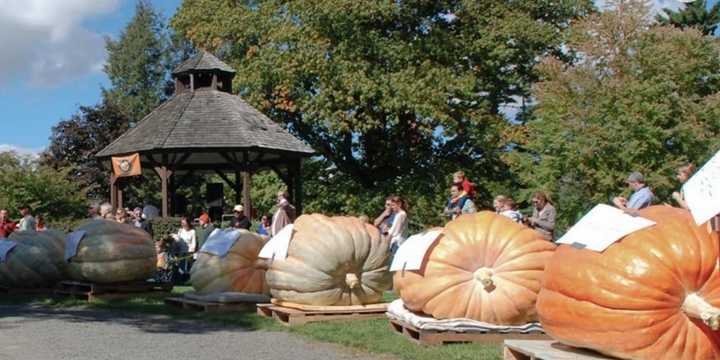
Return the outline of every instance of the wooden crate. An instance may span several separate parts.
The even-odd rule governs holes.
[[[161,284],[142,281],[110,284],[99,284],[86,282],[72,281],[62,281],[57,286],[54,293],[60,296],[68,296],[87,301],[98,300],[109,300],[151,296],[168,296],[172,289],[172,284]]]
[[[419,329],[412,325],[399,320],[391,319],[390,324],[391,329],[419,345],[429,346],[456,343],[484,343],[499,344],[508,339],[531,339],[540,340],[551,339],[547,335],[541,332],[521,333],[494,333],[466,331],[446,331]]]
[[[169,297],[164,300],[165,304],[170,306],[177,307],[193,311],[208,312],[246,312],[255,310],[257,304],[253,302],[238,302],[234,303],[205,301],[190,299],[182,297]]]
[[[273,298],[273,304],[257,304],[257,312],[260,316],[273,318],[282,324],[288,326],[293,326],[302,325],[313,322],[334,321],[360,320],[385,318],[385,314],[388,304],[377,304],[350,306],[310,306],[277,301]]]
[[[554,340],[508,340],[504,341],[503,360],[610,360],[615,358],[600,354],[592,350],[576,348],[566,345]]]

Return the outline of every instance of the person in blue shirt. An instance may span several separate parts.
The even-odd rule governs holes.
[[[261,219],[261,222],[258,229],[258,234],[260,235],[269,236],[269,229],[271,224],[269,220],[269,216],[267,215],[263,215]]]
[[[638,214],[637,210],[645,208],[651,205],[655,197],[653,193],[647,185],[646,185],[644,176],[639,172],[633,172],[627,178],[626,182],[633,192],[629,199],[625,199],[624,197],[615,197],[613,200],[613,204],[620,209],[629,214],[634,215]]]

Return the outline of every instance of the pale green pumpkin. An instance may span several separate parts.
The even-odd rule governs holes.
[[[65,276],[64,247],[64,233],[53,231],[38,232],[28,231],[13,233],[9,238],[17,244],[7,255],[6,261],[0,263],[0,286],[11,288],[42,288],[51,287]]]
[[[149,279],[155,270],[157,258],[153,240],[147,232],[141,229],[130,225],[104,220],[92,220],[80,226],[76,231],[85,231],[85,235],[79,244],[77,253],[70,261],[67,267],[69,277],[74,280],[98,283],[114,283]]]
[[[295,222],[287,258],[282,260],[277,259],[272,262],[266,275],[267,282],[273,297],[283,301],[309,305],[361,305],[381,302],[384,291],[390,288],[393,279],[389,271],[389,241],[382,239],[376,228],[353,217],[329,217],[319,214],[300,216]]]

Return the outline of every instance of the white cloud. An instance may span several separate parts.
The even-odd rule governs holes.
[[[667,8],[675,11],[679,9],[684,8],[684,3],[689,1],[673,0],[649,0],[648,2],[651,7],[651,13],[653,17],[657,14],[660,14],[663,9]],[[596,0],[595,4],[599,9],[603,10],[608,6],[605,0]]]
[[[101,70],[106,57],[103,37],[82,27],[82,23],[87,19],[116,9],[121,0],[0,0],[0,83],[1,84],[14,80],[29,80],[31,84],[38,86],[51,86]]]
[[[34,149],[17,146],[9,144],[0,144],[0,153],[9,152],[14,152],[19,155],[23,156],[27,156],[31,158],[35,158],[39,157],[39,154],[45,149]]]

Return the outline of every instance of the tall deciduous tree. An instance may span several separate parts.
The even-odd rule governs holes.
[[[447,171],[463,167],[483,177],[480,182],[498,178],[504,169],[498,155],[505,150],[504,130],[507,124],[499,111],[501,105],[527,93],[536,75],[533,67],[538,57],[559,48],[559,33],[572,19],[590,10],[590,1],[531,2],[527,1],[357,1],[353,0],[239,1],[190,0],[184,2],[172,21],[173,27],[200,47],[218,53],[238,71],[234,86],[241,95],[272,118],[282,123],[322,153],[342,174],[361,184],[364,189],[381,190],[399,185],[395,181],[406,176],[424,179],[425,190],[445,182]]]
[[[699,29],[704,35],[713,35],[720,23],[720,2],[716,2],[709,10],[705,0],[696,0],[687,3],[683,9],[676,11],[669,9],[663,9],[664,14],[659,14],[656,19],[662,24],[676,26],[682,28],[694,27]]]
[[[111,83],[111,87],[103,91],[104,98],[116,104],[132,123],[136,123],[161,103],[165,99],[168,75],[169,47],[168,37],[165,31],[163,23],[148,0],[139,0],[136,5],[136,12],[117,40],[106,38],[106,44],[108,59],[104,69]]]
[[[507,159],[529,189],[545,189],[553,193],[564,224],[572,223],[576,217],[597,203],[608,203],[611,197],[628,191],[624,181],[630,171],[639,171],[645,174],[649,184],[662,199],[667,199],[667,194],[679,186],[674,181],[674,169],[683,162],[689,160],[700,164],[719,148],[720,116],[720,50],[717,40],[691,28],[684,30],[669,26],[653,26],[649,23],[647,9],[642,1],[616,1],[612,10],[590,16],[572,27],[566,44],[567,50],[578,55],[571,67],[552,56],[545,58],[538,67],[544,77],[532,90],[537,103],[532,120],[528,124],[525,140]]]

